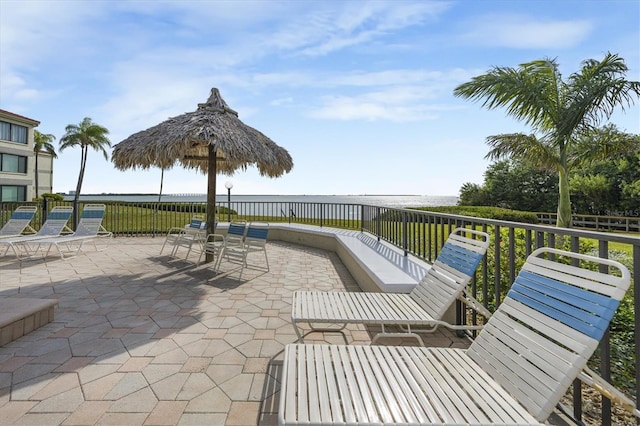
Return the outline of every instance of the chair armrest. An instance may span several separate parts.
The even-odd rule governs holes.
[[[617,403],[636,417],[640,418],[640,411],[636,407],[636,403],[629,398],[611,384],[605,380],[603,378],[587,367],[584,367],[583,371],[577,376],[581,381],[587,384],[600,393],[612,401]]]

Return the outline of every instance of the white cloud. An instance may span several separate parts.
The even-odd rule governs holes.
[[[428,90],[418,87],[402,87],[379,91],[371,92],[352,97],[344,96],[322,97],[323,105],[309,112],[310,117],[320,119],[355,120],[404,122],[436,119],[441,112],[460,108],[458,107],[436,104],[427,104]]]
[[[492,14],[472,18],[473,22],[465,22],[459,38],[469,44],[487,46],[504,47],[521,49],[568,48],[573,47],[583,42],[595,27],[593,23],[587,20],[556,20],[552,19],[546,20],[530,16],[511,14]]]

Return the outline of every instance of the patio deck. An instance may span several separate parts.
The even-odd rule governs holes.
[[[297,339],[290,322],[291,292],[300,289],[359,291],[358,286],[335,253],[284,242],[269,242],[267,247],[271,272],[245,269],[239,282],[236,266],[223,261],[221,274],[216,275],[204,265],[194,268],[198,253],[192,253],[188,261],[158,255],[164,238],[117,238],[102,252],[87,248],[84,254],[64,261],[58,257],[21,263],[10,257],[0,258],[0,297],[54,298],[59,300],[54,321],[0,348],[0,424],[75,425],[202,425],[277,425],[278,394],[283,346]],[[343,336],[336,333],[313,333],[304,340],[340,343],[369,344],[372,335],[365,327],[349,325]],[[424,337],[429,346],[464,347],[469,343],[444,329]],[[412,338],[405,343],[416,344]]]

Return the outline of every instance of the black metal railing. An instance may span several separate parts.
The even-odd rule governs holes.
[[[640,300],[633,296],[640,291],[640,239],[619,233],[605,233],[579,229],[556,228],[552,226],[520,223],[470,217],[417,210],[355,204],[338,204],[295,202],[217,202],[217,208],[220,221],[227,221],[229,208],[231,220],[260,221],[298,223],[361,230],[402,249],[406,255],[411,255],[430,262],[436,258],[450,232],[457,227],[470,227],[490,233],[492,243],[471,285],[471,293],[492,311],[500,303],[528,255],[538,247],[549,246],[576,252],[587,252],[603,257],[615,258],[628,266],[634,278],[634,284],[627,297],[632,308],[627,313],[630,317],[625,324],[627,331],[632,330],[630,344],[623,350],[616,346],[617,333],[607,333],[596,355],[598,369],[605,379],[615,381],[627,376],[624,388],[633,398],[639,395],[640,373],[636,367],[636,360],[640,358],[640,316],[634,313],[640,311]],[[109,201],[107,205],[103,225],[117,236],[163,236],[171,226],[184,226],[193,215],[205,216],[204,203],[157,203],[117,202]],[[53,205],[71,205],[71,202],[51,202],[41,204],[40,213],[32,225],[37,230]],[[6,222],[16,206],[35,203],[0,203],[0,226]],[[580,383],[574,384],[574,418],[580,420],[582,413]],[[607,399],[603,397],[601,423],[607,425],[612,423],[611,406]],[[467,312],[460,304],[457,317],[460,322],[481,321],[473,312]],[[82,202],[75,208],[79,212],[84,205],[96,202]]]

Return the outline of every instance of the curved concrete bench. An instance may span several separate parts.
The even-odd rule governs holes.
[[[369,233],[328,227],[321,227],[309,225],[280,223],[269,223],[269,240],[290,242],[336,252],[363,291],[377,291],[399,293],[409,293],[422,278],[430,267],[428,263],[409,255],[405,257],[403,251],[384,241],[379,241]],[[229,223],[219,223],[217,230],[226,232]]]
[[[0,346],[3,346],[12,341],[54,320],[54,310],[58,303],[56,299],[13,298],[12,298],[4,298],[0,300]]]

